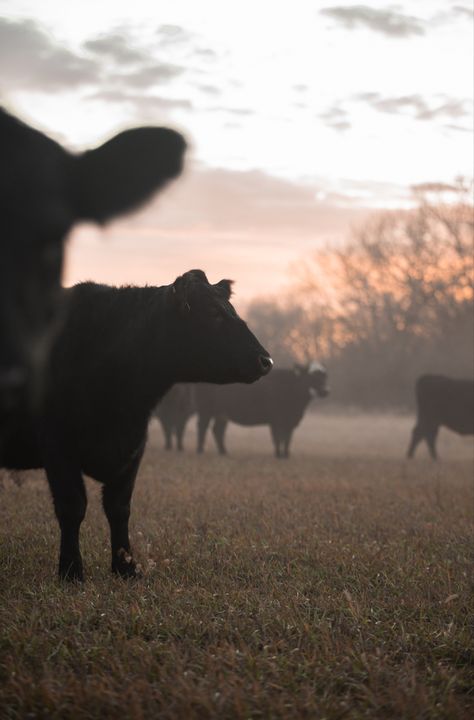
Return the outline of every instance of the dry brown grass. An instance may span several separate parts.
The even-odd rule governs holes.
[[[130,584],[109,576],[108,536],[96,484],[89,482],[89,509],[81,537],[88,580],[81,588],[62,586],[56,581],[57,530],[45,481],[31,473],[22,487],[7,482],[1,497],[0,717],[15,720],[26,718],[82,719],[89,718],[282,718],[470,718],[474,709],[474,677],[472,575],[473,506],[472,443],[447,434],[441,437],[442,464],[434,465],[420,451],[420,459],[409,464],[399,457],[406,448],[410,419],[375,416],[343,418],[330,414],[308,420],[295,439],[295,456],[287,462],[271,458],[267,432],[235,431],[228,434],[232,457],[165,454],[155,425],[134,498],[132,533],[137,556],[144,568],[144,578]]]

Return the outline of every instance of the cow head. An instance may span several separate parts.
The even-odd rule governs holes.
[[[170,300],[173,310],[173,331],[176,344],[180,349],[180,361],[183,381],[196,382],[231,383],[235,382],[250,383],[269,373],[273,364],[268,352],[264,349],[242,319],[238,315],[230,302],[232,281],[222,280],[212,286],[202,270],[192,270],[177,278],[175,282],[170,288]]]
[[[323,398],[327,396],[330,391],[328,383],[328,376],[327,371],[322,364],[316,361],[312,361],[306,365],[295,365],[294,370],[295,374],[302,378],[311,395],[315,396],[316,395]]]
[[[186,143],[178,133],[164,128],[140,128],[122,133],[98,148],[75,156],[67,152],[57,143],[13,117],[0,108],[0,301],[0,418],[37,387],[53,336],[61,318],[61,273],[64,241],[73,224],[82,219],[101,223],[144,202],[151,194],[180,172]]]

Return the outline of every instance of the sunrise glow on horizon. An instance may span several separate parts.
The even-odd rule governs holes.
[[[64,279],[67,284],[86,278],[119,283],[165,283],[191,267],[202,267],[215,279],[232,276],[241,297],[276,292],[286,282],[293,266],[313,248],[341,238],[372,209],[405,207],[411,202],[411,185],[427,182],[451,183],[459,176],[472,177],[472,43],[473,13],[469,3],[432,0],[416,3],[313,2],[309,0],[224,3],[208,0],[195,4],[179,0],[125,2],[121,0],[64,4],[53,0],[0,0],[0,67],[2,104],[73,150],[93,146],[124,127],[145,124],[162,124],[177,128],[190,140],[187,173],[139,214],[113,224],[102,233],[88,227],[77,228],[70,242]]]

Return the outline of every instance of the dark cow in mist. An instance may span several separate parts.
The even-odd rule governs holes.
[[[212,286],[202,271],[196,270],[180,276],[172,285],[160,287],[131,287],[117,288],[91,283],[79,284],[68,291],[68,313],[52,347],[45,390],[45,401],[35,423],[28,415],[18,424],[5,447],[3,466],[13,469],[45,468],[61,533],[59,572],[61,578],[82,580],[83,572],[79,543],[79,530],[86,511],[86,496],[83,473],[103,483],[103,505],[111,530],[112,570],[122,576],[134,576],[136,570],[129,543],[128,525],[133,487],[146,442],[147,428],[153,408],[175,382],[251,383],[270,371],[273,361],[229,303],[231,282],[224,280]]]
[[[223,388],[210,385],[196,386],[196,401],[198,416],[198,452],[203,452],[206,433],[210,421],[214,418],[213,433],[219,452],[225,454],[224,436],[228,421],[245,426],[269,425],[277,458],[288,458],[290,453],[290,444],[293,432],[302,419],[308,405],[314,396],[324,397],[328,395],[327,373],[324,367],[318,363],[314,362],[307,366],[298,365],[290,369],[274,369],[272,373],[251,387],[233,385]]]
[[[182,383],[174,386],[169,390],[156,407],[153,414],[161,424],[165,438],[165,449],[171,450],[173,446],[173,437],[176,436],[176,447],[178,451],[183,451],[183,438],[186,425],[191,416],[196,412],[195,390],[194,385]]]
[[[38,387],[41,374],[55,330],[60,320],[61,296],[60,277],[62,264],[64,239],[74,223],[81,220],[103,223],[140,205],[168,181],[180,174],[186,143],[180,134],[170,129],[154,127],[143,127],[122,132],[98,148],[74,156],[42,133],[25,124],[0,107],[0,424],[2,416],[5,423],[11,409],[18,405],[26,392],[30,399]]]
[[[431,375],[427,374],[419,377],[416,382],[415,389],[417,408],[417,421],[413,430],[407,457],[412,458],[420,441],[425,440],[432,458],[437,460],[436,441],[439,429],[442,425],[461,435],[474,434],[474,381],[450,378],[442,375]]]

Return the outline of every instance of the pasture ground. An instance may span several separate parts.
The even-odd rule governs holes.
[[[188,451],[180,455],[161,451],[162,436],[154,423],[134,496],[131,530],[136,555],[143,567],[143,579],[127,583],[110,576],[108,536],[97,485],[88,480],[89,508],[81,535],[87,579],[83,586],[61,586],[55,578],[59,535],[42,473],[28,473],[21,487],[6,479],[1,497],[0,719],[51,718],[55,720],[179,718],[279,718],[470,719],[474,714],[473,573],[473,442],[442,431],[438,448],[443,462],[432,464],[424,447],[410,464],[403,459],[413,421],[405,417],[327,413],[307,417],[295,437],[293,458],[284,462],[272,458],[267,429],[249,430],[231,427],[227,437],[231,457],[217,457],[209,439],[207,455],[196,457],[191,431],[187,438]]]

